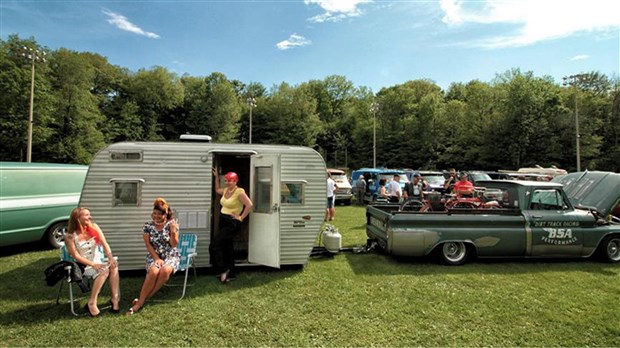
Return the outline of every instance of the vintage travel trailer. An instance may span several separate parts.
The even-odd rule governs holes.
[[[326,201],[326,167],[322,156],[311,148],[297,146],[242,144],[221,144],[206,142],[123,142],[110,145],[96,154],[90,165],[79,204],[89,208],[94,221],[102,228],[122,270],[144,269],[146,252],[142,235],[142,225],[150,219],[153,201],[160,196],[167,200],[179,220],[181,232],[196,233],[198,238],[196,265],[200,267],[210,267],[209,246],[212,232],[217,230],[220,202],[214,191],[213,168],[219,168],[222,188],[225,173],[232,170],[239,175],[239,186],[244,188],[254,203],[254,210],[243,223],[242,232],[235,241],[235,257],[237,264],[262,265],[278,268],[284,265],[303,265],[307,262],[324,220]]]

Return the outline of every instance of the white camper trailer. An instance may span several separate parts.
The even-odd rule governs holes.
[[[178,217],[181,231],[198,234],[197,267],[210,267],[209,248],[212,231],[217,229],[220,207],[214,191],[212,168],[217,167],[222,174],[232,170],[239,175],[239,186],[244,188],[254,203],[254,210],[243,223],[242,233],[235,240],[235,258],[237,264],[255,264],[278,268],[283,265],[304,265],[308,260],[324,219],[326,203],[326,169],[323,157],[312,149],[298,146],[168,142],[124,142],[112,144],[96,154],[89,168],[81,196],[80,206],[89,207],[94,220],[101,226],[122,270],[144,269],[146,252],[142,235],[142,226],[150,217],[153,201],[160,196],[165,198]]]

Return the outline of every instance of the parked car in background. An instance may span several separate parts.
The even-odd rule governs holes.
[[[478,182],[491,180],[493,179],[485,172],[483,171],[468,171],[467,173],[467,177],[470,182],[475,186],[480,186]]]
[[[421,170],[416,173],[421,176],[428,185],[427,191],[434,191],[444,193],[444,186],[445,178],[443,172],[437,171],[427,171]]]
[[[399,182],[402,189],[404,189],[405,184],[409,182],[408,178],[403,170],[396,169],[376,168],[363,168],[353,171],[352,176],[353,180],[351,185],[355,187],[360,175],[362,174],[367,183],[366,187],[365,202],[373,202],[376,200],[378,193],[380,180],[385,178],[386,185],[392,180],[394,175],[399,174],[400,178]]]
[[[77,207],[87,171],[89,166],[64,164],[9,162],[0,162],[0,246],[7,246],[41,240],[56,248],[62,245],[71,210]]]
[[[353,197],[352,191],[352,187],[350,182],[344,171],[337,169],[327,169],[335,183],[336,183],[337,189],[335,193],[335,203],[337,204],[341,203],[345,205],[350,205]]]

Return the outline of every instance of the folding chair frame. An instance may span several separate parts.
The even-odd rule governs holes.
[[[179,301],[184,298],[187,288],[195,285],[197,278],[197,272],[194,263],[194,259],[197,255],[196,249],[197,247],[197,235],[192,233],[181,233],[179,237],[179,247],[181,254],[181,259],[179,267],[179,271],[184,272],[184,279],[183,283],[171,283],[169,282],[163,285],[170,287],[183,287],[182,293],[180,297],[177,301]],[[190,283],[188,283],[189,268],[193,268],[194,280]],[[168,302],[168,300],[152,300],[155,302]]]

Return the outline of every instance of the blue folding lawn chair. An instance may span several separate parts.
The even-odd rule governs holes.
[[[197,273],[194,264],[194,259],[197,255],[196,249],[197,245],[197,235],[192,233],[180,233],[179,240],[177,247],[180,253],[181,259],[180,257],[179,271],[184,272],[184,281],[176,283],[169,282],[164,285],[166,286],[175,287],[182,286],[183,290],[181,296],[178,300],[181,300],[185,296],[187,287],[195,284],[197,277]],[[194,277],[194,281],[188,284],[188,276],[190,267],[193,269]]]

